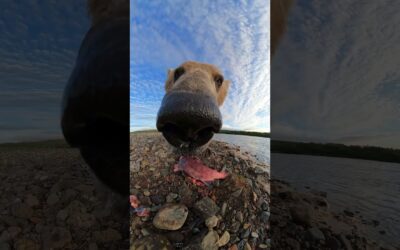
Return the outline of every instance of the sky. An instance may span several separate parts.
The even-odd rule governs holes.
[[[131,91],[130,95],[131,111],[131,131],[155,128],[157,112],[164,94],[164,85],[168,68],[175,68],[185,61],[191,60],[214,64],[222,70],[225,78],[231,81],[230,89],[226,100],[221,109],[223,120],[223,128],[239,130],[260,131],[270,131],[270,79],[269,75],[270,67],[269,49],[270,45],[269,26],[270,21],[269,2],[264,0],[250,1],[223,1],[219,0],[189,1],[179,0],[163,1],[159,0],[145,1],[131,0]]]
[[[271,133],[274,139],[297,140],[332,142],[361,145],[370,145],[400,148],[400,32],[399,1],[297,1],[290,14],[288,29],[272,61],[272,118]]]
[[[72,70],[81,41],[89,26],[85,1],[77,0],[59,1],[49,0],[37,1],[33,0],[27,1],[18,1],[9,0],[0,2],[0,142],[9,142],[28,141],[53,138],[58,138],[62,136],[60,126],[62,93]]]

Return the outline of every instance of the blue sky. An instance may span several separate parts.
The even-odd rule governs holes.
[[[82,39],[89,27],[89,21],[87,17],[86,2],[80,0],[58,1],[45,0],[41,1],[15,1],[9,0],[0,2],[0,142],[9,142],[26,141],[61,137],[60,120],[61,103],[62,93],[71,71]]]
[[[270,68],[269,57],[269,1],[217,1],[213,0],[195,1],[185,1],[181,0],[167,1],[156,0],[148,1],[131,0],[131,91],[130,95],[131,109],[131,130],[155,128],[156,115],[164,93],[164,82],[169,68],[175,68],[187,59],[215,64],[223,71],[225,78],[231,80],[231,88],[222,109],[224,127],[239,130],[270,131],[270,85],[269,72]]]
[[[399,31],[400,19],[398,12],[400,1],[313,1],[297,1],[291,12],[287,32],[272,61],[273,78],[272,83],[272,134],[274,138],[293,140],[326,141],[351,144],[372,145],[400,148],[400,56],[400,35]],[[279,87],[274,88],[274,84],[279,83]]]

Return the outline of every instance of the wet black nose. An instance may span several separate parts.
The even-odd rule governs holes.
[[[203,94],[187,92],[172,92],[165,95],[158,113],[157,122],[157,128],[167,140],[171,144],[176,147],[188,147],[195,148],[204,145],[212,138],[213,134],[221,129],[222,123],[222,119],[221,114],[214,98]]]

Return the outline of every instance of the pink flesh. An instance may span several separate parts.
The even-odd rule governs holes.
[[[204,183],[209,183],[217,179],[222,179],[226,178],[228,174],[225,172],[219,172],[204,165],[198,158],[186,156],[181,156],[178,163],[174,165],[174,172],[181,171],[183,171],[185,174],[194,179],[200,181]]]
[[[144,207],[139,207],[140,202],[139,201],[136,195],[130,195],[130,203],[137,215],[137,216],[141,217],[145,217],[150,215],[150,210]]]

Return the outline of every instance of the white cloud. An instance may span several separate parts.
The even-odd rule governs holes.
[[[221,68],[227,79],[231,80],[231,88],[226,101],[222,108],[224,127],[247,130],[269,131],[270,101],[269,52],[269,1],[255,1],[242,3],[227,1],[152,1],[143,5],[143,1],[131,1],[134,19],[132,31],[133,43],[132,49],[133,53],[132,66],[146,64],[163,66],[165,71],[169,68],[177,66],[186,60],[195,60],[214,64]]]

